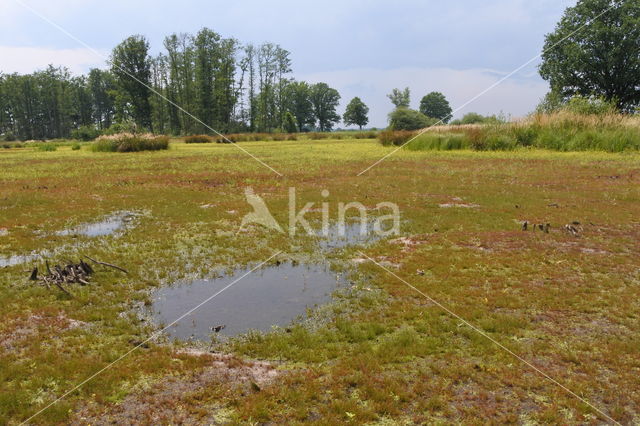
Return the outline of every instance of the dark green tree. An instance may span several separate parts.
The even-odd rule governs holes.
[[[106,129],[112,125],[114,117],[114,101],[116,86],[114,77],[111,72],[93,68],[90,71],[88,77],[88,87],[92,97],[93,108],[92,109],[94,123],[96,124],[99,129]]]
[[[150,97],[151,93],[151,61],[148,53],[149,45],[144,36],[136,35],[128,38],[114,48],[111,57],[111,69],[116,78],[117,83],[120,89],[125,96],[125,101],[136,124],[142,128],[152,130],[151,109]]]
[[[552,90],[562,95],[565,99],[575,95],[603,97],[607,100],[614,101],[622,111],[633,111],[640,103],[640,0],[581,0],[573,7],[569,7],[553,32],[547,35],[542,55],[542,62],[539,70],[542,78],[550,82]]]
[[[339,122],[340,118],[336,111],[339,104],[340,96],[338,91],[330,87],[325,83],[318,83],[311,86],[311,95],[310,97],[314,112],[315,119],[317,120],[319,130],[322,132],[327,131],[331,131],[335,123]]]
[[[423,97],[420,103],[420,112],[426,116],[440,120],[444,123],[446,123],[451,119],[452,109],[448,101],[442,93],[438,92],[431,92]]]
[[[401,89],[394,88],[391,93],[387,95],[387,96],[396,108],[409,108],[410,104],[410,90],[407,86],[404,90],[399,90]]]
[[[298,128],[295,117],[291,112],[287,111],[284,115],[284,117],[282,125],[282,130],[287,133],[294,133],[298,132]]]
[[[343,118],[345,125],[358,125],[360,129],[368,123],[368,117],[369,109],[365,103],[358,97],[354,97],[349,103],[346,108]]]
[[[315,119],[313,107],[311,100],[311,87],[308,83],[293,81],[288,84],[284,89],[284,107],[294,115],[297,124],[300,131],[304,131],[315,124]]]

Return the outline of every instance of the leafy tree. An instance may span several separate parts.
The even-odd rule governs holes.
[[[449,103],[443,94],[439,92],[431,92],[423,97],[420,103],[420,112],[429,117],[438,119],[445,123],[446,123],[451,119],[452,109]]]
[[[607,100],[614,101],[622,111],[633,111],[640,103],[640,23],[640,0],[581,0],[573,7],[567,8],[555,31],[547,35],[542,55],[542,62],[539,70],[543,79],[549,81],[552,89],[566,98],[576,95],[603,97]]]
[[[116,86],[115,80],[113,75],[110,71],[106,71],[94,68],[90,70],[88,77],[88,85],[91,93],[93,104],[93,116],[94,122],[99,129],[105,129],[111,126],[114,118],[114,101]]]
[[[311,86],[311,94],[310,98],[312,103],[315,117],[320,131],[330,131],[335,123],[339,122],[340,118],[336,111],[340,99],[340,95],[337,90],[331,88],[325,83],[318,83]]]
[[[149,44],[143,36],[136,35],[128,38],[114,48],[111,57],[112,71],[122,92],[126,95],[126,101],[131,107],[131,115],[138,126],[152,130],[150,97],[151,93],[150,87],[151,83],[151,63],[149,55]]]
[[[284,115],[284,117],[282,125],[282,129],[287,133],[294,133],[298,132],[298,128],[295,117],[291,112],[287,111]]]
[[[418,111],[403,107],[394,109],[389,115],[390,130],[415,130],[425,128],[435,124],[437,120],[426,116]]]
[[[349,103],[343,116],[343,120],[346,125],[358,125],[360,129],[368,123],[368,117],[369,109],[359,97],[354,97]]]
[[[308,83],[293,81],[288,84],[284,90],[284,107],[294,115],[296,120],[297,125],[300,131],[303,131],[309,127],[312,127],[315,123],[315,119],[313,105],[311,101],[311,87]]]
[[[397,108],[409,108],[410,104],[410,90],[407,86],[404,90],[399,90],[401,89],[394,88],[391,93],[387,95],[387,96],[395,106]]]

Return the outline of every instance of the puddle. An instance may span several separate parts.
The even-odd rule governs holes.
[[[46,255],[44,254],[30,254],[28,255],[17,255],[6,257],[0,257],[0,268],[5,267],[9,267],[22,264],[36,261]]]
[[[140,212],[121,211],[110,214],[99,221],[83,224],[76,227],[55,232],[55,235],[62,236],[69,236],[78,235],[92,238],[111,235],[133,226],[133,221],[142,214]],[[37,253],[33,253],[25,255],[16,255],[5,257],[0,257],[0,267],[8,267],[33,262],[51,256],[52,252],[48,251]],[[67,249],[69,245],[63,245],[55,250],[56,252]]]
[[[171,338],[182,340],[195,339],[209,341],[212,334],[227,336],[235,336],[251,330],[270,331],[273,325],[285,327],[298,320],[307,316],[308,309],[330,302],[332,292],[347,285],[347,281],[344,275],[331,271],[329,267],[320,264],[304,265],[295,265],[287,263],[280,266],[266,268],[252,272],[186,317],[165,331]],[[157,324],[169,324],[251,270],[251,268],[236,270],[233,274],[217,279],[203,279],[158,289],[153,295],[153,303],[149,308],[149,312]],[[211,328],[225,325],[219,333],[215,333]]]
[[[385,237],[374,230],[374,223],[366,223],[362,228],[360,221],[346,223],[343,230],[336,224],[330,226],[326,236],[322,235],[322,230],[318,230],[318,243],[323,250],[328,251],[355,245],[364,245],[378,240]]]
[[[80,235],[88,237],[99,237],[113,234],[127,227],[138,215],[137,213],[126,211],[117,212],[107,216],[103,219],[99,221],[80,225],[74,228],[63,230],[55,233],[59,236]]]

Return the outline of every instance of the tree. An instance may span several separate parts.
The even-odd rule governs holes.
[[[331,88],[325,83],[318,83],[311,86],[311,95],[310,97],[315,117],[318,123],[319,130],[322,132],[331,130],[334,124],[340,120],[340,116],[336,112],[340,99],[340,95],[337,90]]]
[[[287,111],[284,115],[282,126],[282,130],[287,133],[294,133],[298,132],[298,128],[295,117],[291,112]]]
[[[119,87],[126,96],[126,102],[131,108],[131,115],[138,126],[152,130],[151,109],[150,99],[151,93],[150,87],[151,83],[151,63],[149,55],[149,44],[143,36],[136,35],[128,38],[114,48],[111,56],[112,72],[116,77]]]
[[[346,125],[358,125],[360,129],[368,123],[368,117],[369,109],[359,97],[354,97],[349,103],[343,116],[343,120]]]
[[[449,103],[443,94],[439,92],[431,92],[423,97],[420,103],[420,112],[429,117],[434,118],[446,123],[451,119],[452,109]]]
[[[88,78],[88,85],[91,93],[93,105],[93,116],[94,122],[99,129],[105,129],[111,126],[114,118],[114,99],[116,87],[114,77],[111,72],[94,68],[90,70]]]
[[[407,86],[404,90],[399,90],[401,89],[394,88],[391,93],[387,95],[387,96],[395,106],[397,108],[405,107],[403,108],[409,108],[410,104],[410,90]]]
[[[425,128],[434,125],[438,120],[426,116],[418,111],[403,107],[399,107],[389,114],[390,130],[415,130]]]
[[[640,104],[640,25],[640,2],[636,0],[581,0],[573,7],[567,8],[555,31],[547,35],[542,55],[542,62],[539,69],[542,78],[549,81],[552,89],[566,98],[576,95],[587,97],[603,97],[607,100],[616,102],[621,110],[631,112]]]
[[[308,83],[293,81],[288,84],[284,89],[284,107],[294,115],[298,127],[301,132],[314,125],[315,119],[313,105],[311,101],[311,87]]]

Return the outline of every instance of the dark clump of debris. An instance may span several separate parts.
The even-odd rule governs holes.
[[[29,279],[33,281],[38,281],[43,284],[49,289],[54,285],[67,295],[73,296],[63,285],[72,284],[89,285],[90,278],[94,271],[91,265],[81,259],[78,263],[69,262],[64,266],[54,265],[56,266],[50,267],[49,261],[45,261],[46,269],[46,274],[40,274],[37,266],[32,271]],[[93,259],[88,256],[83,256],[93,263],[113,268],[123,272],[128,273],[125,269],[115,265]]]

